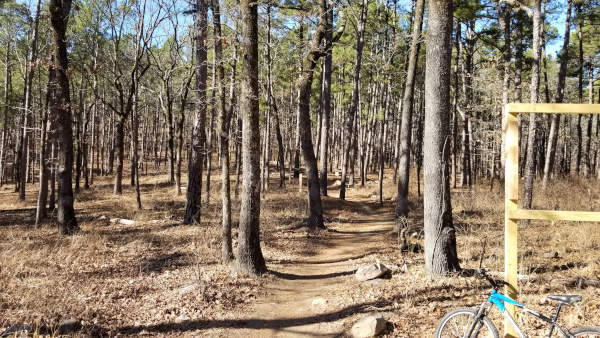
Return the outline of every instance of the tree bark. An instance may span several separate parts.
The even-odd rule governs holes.
[[[188,181],[186,209],[183,222],[185,224],[196,224],[200,223],[202,186],[202,176],[204,157],[206,153],[206,143],[205,128],[207,104],[207,48],[205,44],[207,40],[207,6],[205,0],[196,0],[196,6],[197,10],[195,20],[195,48],[197,68],[196,77],[197,107],[192,133],[191,145],[188,168]]]
[[[396,224],[396,230],[398,230],[399,223],[399,219],[408,215],[409,204],[408,197],[410,170],[410,160],[412,129],[412,120],[414,101],[415,78],[420,46],[419,41],[421,34],[425,0],[417,0],[416,2],[412,33],[409,61],[403,97],[400,133],[400,143],[399,160],[397,205],[395,210]]]
[[[426,90],[425,97],[424,162],[429,164],[425,167],[424,208],[425,249],[425,268],[428,275],[435,277],[444,275],[451,271],[456,271],[460,269],[456,251],[456,239],[452,218],[449,177],[448,170],[448,158],[450,150],[448,113],[450,109],[450,69],[452,50],[451,44],[452,26],[452,0],[429,0],[427,47],[427,56],[425,86]]]
[[[330,125],[331,105],[331,88],[332,66],[332,42],[333,20],[333,8],[329,8],[329,4],[326,2],[327,10],[327,24],[324,38],[326,47],[323,68],[323,82],[321,98],[322,109],[321,128],[320,163],[320,179],[321,193],[326,197],[328,193],[327,189],[328,181],[327,177],[328,155],[329,148],[328,143]]]
[[[310,99],[314,70],[317,64],[319,57],[323,54],[321,43],[325,34],[327,22],[327,5],[326,0],[319,0],[319,10],[320,20],[312,40],[310,50],[303,61],[302,73],[298,82],[299,98],[299,111],[300,133],[302,153],[306,168],[308,191],[308,225],[310,229],[325,228],[323,220],[323,210],[320,192],[320,184],[313,144],[312,139],[310,113]]]
[[[541,0],[535,0],[535,6],[533,10],[533,52],[532,71],[530,91],[530,95],[531,103],[538,103],[539,99],[540,73],[541,38],[543,33],[542,29],[541,10]],[[525,168],[525,180],[524,189],[523,208],[530,209],[532,205],[533,193],[533,184],[535,173],[535,154],[536,124],[536,114],[530,114],[528,138],[527,142],[528,146]]]
[[[224,73],[221,29],[219,0],[212,0],[212,8],[214,29],[215,51],[215,57],[218,62],[215,66],[217,67],[216,72],[219,91],[219,113],[220,137],[221,171],[221,179],[222,185],[221,189],[222,205],[222,246],[221,255],[223,263],[233,260],[232,242],[231,233],[231,204],[229,166],[229,135],[230,123],[235,100],[235,78],[237,58],[237,44],[234,44],[234,52],[229,94],[230,100],[229,107],[226,107],[225,98],[225,73]]]
[[[11,75],[10,52],[10,39],[6,47],[5,68],[4,91],[4,96],[3,119],[2,133],[0,141],[0,187],[2,186],[4,181],[5,161],[5,156],[7,145],[7,137],[9,108],[10,106],[9,100],[10,92]]]
[[[364,43],[364,33],[368,7],[368,0],[362,0],[360,15],[357,25],[356,61],[353,82],[354,83],[350,108],[348,111],[347,132],[346,137],[347,141],[343,150],[342,169],[341,183],[340,187],[339,198],[343,200],[345,199],[348,166],[350,161],[351,149],[353,142],[354,132],[353,128],[356,113],[359,108],[359,91],[360,73],[362,61],[362,54]]]
[[[29,140],[29,117],[31,108],[32,96],[32,88],[35,71],[37,58],[37,49],[38,31],[41,8],[41,0],[37,0],[37,4],[36,15],[34,21],[33,34],[33,38],[29,56],[26,61],[27,73],[25,84],[25,102],[23,114],[23,123],[20,135],[20,143],[19,154],[20,158],[19,163],[19,200],[24,201],[27,177],[28,156]]]
[[[242,157],[243,175],[242,196],[239,223],[237,264],[237,270],[243,274],[260,275],[266,271],[265,261],[260,246],[260,165],[259,161],[260,151],[259,106],[258,100],[259,96],[258,35],[258,12],[256,3],[252,3],[248,0],[241,0],[241,8],[243,27],[243,34],[242,49],[243,53],[241,109],[242,115]]]
[[[511,42],[511,36],[512,32],[511,27],[513,5],[505,4],[502,8],[499,4],[499,0],[495,0],[494,3],[498,13],[498,20],[500,25],[503,30],[504,43],[503,50],[503,68],[502,101],[503,108],[509,103],[510,93],[511,69],[512,49]],[[505,155],[505,135],[503,132],[501,138],[500,161],[500,184],[503,185],[504,179]],[[502,113],[502,130],[506,130],[507,120],[507,115]],[[492,172],[492,183],[495,172]],[[495,161],[493,161],[493,166],[495,165]],[[501,190],[503,189],[501,185]]]
[[[571,16],[572,10],[572,0],[567,0],[567,6],[565,28],[563,46],[559,56],[560,61],[560,65],[558,77],[557,92],[555,103],[562,103],[564,99],[564,94],[567,71],[568,53],[568,48],[570,37]],[[560,114],[553,114],[551,122],[544,166],[543,182],[542,184],[543,190],[545,190],[554,166],[560,118]]]
[[[40,145],[40,186],[37,203],[36,212],[36,219],[35,224],[38,228],[40,222],[47,217],[48,184],[49,173],[46,162],[48,160],[47,151],[47,144],[49,144],[48,129],[52,131],[55,127],[55,123],[48,122],[53,120],[53,116],[49,117],[49,105],[54,104],[55,78],[54,70],[50,67],[48,77],[48,81],[46,93],[45,105],[42,114]]]
[[[55,72],[57,84],[56,100],[51,107],[51,111],[56,117],[58,152],[58,168],[57,173],[59,186],[58,197],[58,210],[57,217],[59,225],[59,233],[63,235],[70,234],[77,230],[78,226],[73,205],[72,175],[73,159],[73,140],[71,114],[71,109],[68,72],[68,61],[66,41],[66,28],[72,0],[51,0],[49,6],[53,31],[53,51],[56,58]]]

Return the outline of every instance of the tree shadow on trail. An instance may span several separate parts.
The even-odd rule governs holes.
[[[267,271],[277,277],[282,279],[291,280],[312,280],[332,278],[351,275],[354,274],[354,270],[331,273],[314,275],[301,275],[282,272],[271,270]]]
[[[143,331],[157,333],[180,332],[211,329],[215,328],[232,329],[236,328],[259,329],[273,329],[280,330],[291,327],[307,325],[319,323],[332,322],[357,314],[371,312],[375,308],[380,309],[384,307],[389,307],[390,303],[386,301],[379,301],[349,306],[338,311],[297,318],[267,319],[252,318],[228,320],[202,320],[204,319],[186,321],[179,323],[165,323],[154,325],[126,326],[119,329],[119,332],[123,334],[137,334]]]

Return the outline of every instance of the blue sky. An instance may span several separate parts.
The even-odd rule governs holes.
[[[549,8],[550,11],[547,15],[546,22],[556,28],[558,32],[558,37],[551,41],[547,41],[547,51],[548,55],[555,56],[562,46],[562,39],[564,35],[565,12],[566,0],[565,3],[550,2],[554,8]],[[404,13],[412,11],[412,0],[398,0],[398,5]],[[35,10],[37,0],[17,0],[17,2],[24,3],[29,6],[33,13]],[[186,18],[182,18],[184,22],[191,19],[188,17]],[[518,27],[513,27],[514,29],[518,29]]]

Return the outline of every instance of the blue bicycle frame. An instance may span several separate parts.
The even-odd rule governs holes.
[[[504,318],[508,321],[520,338],[526,338],[523,332],[506,308],[505,303],[513,305],[519,308],[523,311],[532,315],[550,324],[551,326],[547,337],[551,337],[553,331],[556,326],[564,337],[571,337],[571,335],[560,326],[557,322],[560,312],[562,304],[559,304],[555,317],[553,319],[545,316],[529,308],[510,298],[505,296],[494,289],[491,293],[488,299],[488,302],[482,304],[479,310],[476,318],[481,318],[484,314],[487,308],[492,304],[503,314]],[[470,333],[477,331],[476,328],[478,322],[476,319],[469,331]]]

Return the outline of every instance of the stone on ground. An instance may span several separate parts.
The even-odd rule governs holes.
[[[377,278],[382,276],[389,272],[389,269],[382,264],[378,262],[377,263],[364,266],[358,268],[355,274],[356,278],[361,282]]]
[[[351,332],[352,337],[357,338],[362,338],[373,337],[377,335],[382,332],[385,328],[387,323],[382,314],[379,313],[366,317],[360,320],[353,325]]]

